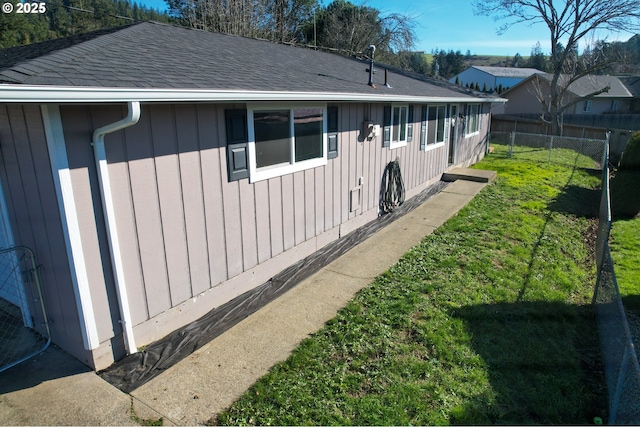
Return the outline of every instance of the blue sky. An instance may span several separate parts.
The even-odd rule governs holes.
[[[501,25],[490,17],[474,15],[471,0],[351,0],[352,3],[368,5],[381,11],[383,16],[392,13],[401,13],[411,16],[416,23],[415,30],[417,38],[416,49],[429,53],[436,49],[461,51],[464,55],[468,49],[472,54],[487,55],[507,55],[512,56],[518,53],[523,56],[528,56],[536,42],[540,42],[541,48],[546,55],[550,52],[549,31],[544,25],[538,24],[530,27],[523,24],[516,25],[499,37],[495,30]],[[608,41],[620,40],[626,41],[633,35],[628,33],[612,34],[599,33],[597,38],[601,39],[607,37]],[[166,10],[165,0],[137,0],[138,2],[157,9]],[[330,0],[320,0],[323,4],[329,4]]]

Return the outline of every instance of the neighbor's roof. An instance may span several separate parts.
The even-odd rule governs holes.
[[[597,98],[623,98],[632,97],[632,95],[618,77],[605,75],[588,75],[583,77],[582,77],[569,85],[568,90],[575,95],[579,97],[585,97],[607,86],[610,87],[608,91],[594,96]],[[540,76],[550,82],[553,76],[554,75],[546,73],[544,74],[540,74]],[[568,78],[567,76],[561,76],[561,77]]]
[[[632,76],[628,77],[620,77],[620,79],[625,86],[629,91],[633,97],[640,97],[640,76]]]
[[[260,93],[263,99],[276,92],[281,100],[288,94],[297,94],[290,99],[319,99],[324,96],[331,100],[413,100],[424,99],[491,100],[495,98],[433,78],[398,70],[390,70],[388,80],[390,88],[384,86],[384,67],[375,65],[374,88],[368,85],[368,62],[324,52],[266,41],[149,22],[109,30],[0,51],[0,101],[23,95],[46,102],[49,98],[40,94],[62,88],[51,99],[92,89],[97,96],[111,96],[110,100],[121,100],[146,94],[148,100],[178,99],[177,91],[189,94],[188,99],[209,99],[224,91],[230,99],[241,100],[239,94]],[[27,86],[35,88],[27,94]]]
[[[526,78],[533,74],[537,73],[541,73],[541,71],[533,68],[502,67],[489,66],[473,66],[470,68],[475,68],[496,77],[521,78]]]

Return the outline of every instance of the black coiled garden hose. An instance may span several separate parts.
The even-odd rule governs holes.
[[[386,167],[383,175],[381,191],[382,191],[381,204],[381,208],[383,212],[388,213],[392,211],[404,202],[405,190],[398,159],[397,157],[396,160],[390,162]]]

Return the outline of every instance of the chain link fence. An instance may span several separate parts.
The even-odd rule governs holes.
[[[628,321],[619,291],[609,248],[609,235],[612,223],[609,184],[609,148],[607,140],[589,139],[509,132],[491,132],[490,137],[490,146],[494,148],[496,154],[510,158],[540,162],[544,161],[563,164],[568,166],[602,170],[602,188],[596,246],[597,278],[593,300],[599,335],[608,394],[609,406],[608,424],[640,425],[640,369]]]
[[[613,264],[609,248],[609,237],[612,221],[610,195],[610,185],[609,168],[604,168],[602,179],[602,192],[599,213],[599,222],[596,246],[596,252],[598,272],[593,302],[595,307],[609,399],[609,424],[617,424],[636,425],[640,424],[640,369],[637,356],[627,318],[619,291]],[[608,149],[604,154],[608,162]]]
[[[45,350],[51,342],[50,331],[43,299],[38,267],[34,253],[26,247],[14,247],[6,249],[0,249],[0,372],[10,368]]]
[[[512,132],[490,132],[490,143],[504,146],[508,149],[502,153],[510,158],[533,161],[539,161],[543,158],[549,162],[587,168],[602,168],[605,143],[603,139],[591,139]]]

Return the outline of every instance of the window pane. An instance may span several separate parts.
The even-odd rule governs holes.
[[[289,110],[281,110],[277,111],[254,111],[254,123],[256,162],[257,168],[273,165],[291,162],[291,149],[290,126]]]
[[[400,120],[400,108],[398,107],[394,107],[393,109],[392,122],[393,126],[392,131],[392,141],[399,141],[400,135],[400,128],[399,124]]]
[[[428,107],[428,114],[427,121],[428,119],[427,128],[427,144],[435,144],[436,140],[436,136],[437,122],[436,124],[437,116],[437,108],[432,106]]]
[[[466,132],[467,134],[476,132],[478,129],[478,105],[469,105],[468,108],[468,117],[467,130]]]
[[[436,142],[444,142],[445,120],[445,106],[440,106],[438,107],[437,108],[437,127]]]
[[[404,141],[406,140],[407,118],[407,108],[405,107],[401,107],[400,110],[400,137],[399,141]]]
[[[323,157],[323,110],[320,108],[314,108],[312,109],[298,109],[294,110],[294,124],[295,146],[295,162],[311,159]]]

